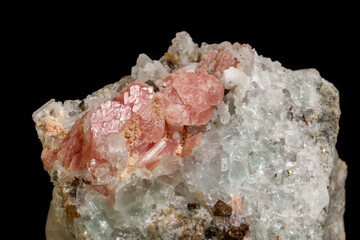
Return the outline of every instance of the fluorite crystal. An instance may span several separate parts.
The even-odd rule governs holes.
[[[338,92],[334,86],[322,78],[315,69],[293,71],[283,68],[280,63],[258,55],[250,45],[237,43],[203,44],[199,48],[185,31],[177,34],[168,50],[160,60],[152,60],[144,54],[140,55],[130,75],[89,95],[83,100],[68,100],[63,103],[51,100],[33,114],[37,132],[43,146],[42,161],[54,184],[53,195],[46,226],[46,239],[77,239],[81,240],[114,239],[262,239],[266,240],[293,239],[345,239],[343,219],[344,207],[344,183],[346,176],[346,164],[338,158],[335,147],[340,114]]]

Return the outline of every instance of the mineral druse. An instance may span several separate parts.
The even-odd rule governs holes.
[[[199,47],[185,31],[177,34],[168,50],[160,60],[152,60],[144,54],[140,55],[130,75],[113,84],[108,85],[82,100],[69,100],[62,103],[51,100],[33,114],[37,132],[43,146],[41,157],[54,185],[53,194],[46,226],[47,240],[154,239],[239,239],[275,240],[286,239],[345,239],[343,219],[344,207],[344,183],[347,172],[345,163],[338,158],[335,147],[340,113],[338,92],[334,86],[322,78],[315,69],[293,71],[283,68],[280,63],[258,55],[250,45],[237,43],[203,44]]]

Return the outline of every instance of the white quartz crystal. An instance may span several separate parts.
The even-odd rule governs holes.
[[[234,224],[245,223],[250,227],[245,239],[257,240],[306,239],[345,239],[343,220],[344,204],[344,183],[346,176],[346,164],[339,159],[335,148],[340,114],[338,90],[313,68],[294,71],[282,67],[280,63],[258,55],[256,51],[247,45],[233,45],[227,42],[209,45],[204,43],[199,48],[187,33],[183,32],[177,34],[165,56],[158,61],[154,61],[144,54],[140,55],[131,75],[112,85],[107,86],[83,100],[67,101],[63,104],[52,100],[33,114],[40,140],[45,145],[53,140],[56,148],[59,144],[58,136],[44,131],[44,121],[51,118],[69,132],[74,122],[101,102],[114,97],[127,83],[137,79],[144,81],[160,79],[177,69],[189,65],[189,71],[194,71],[203,54],[210,49],[229,48],[240,64],[225,70],[219,78],[226,90],[223,100],[214,110],[211,120],[205,126],[189,129],[195,133],[200,132],[204,135],[201,143],[185,159],[179,158],[166,159],[152,172],[139,169],[125,180],[113,179],[100,169],[98,181],[117,185],[113,203],[82,182],[65,185],[68,176],[58,167],[53,177],[55,188],[47,223],[47,236],[48,240],[75,239],[97,240],[104,239],[211,239],[211,223],[219,230],[225,224],[211,214],[211,209],[218,200],[228,203],[232,196],[238,196],[241,200],[241,210],[229,219]],[[117,164],[122,164],[124,141],[120,136],[110,149],[103,149],[102,153]],[[75,217],[66,219],[66,211],[76,210]],[[72,192],[67,198],[65,208],[63,203],[65,191]]]

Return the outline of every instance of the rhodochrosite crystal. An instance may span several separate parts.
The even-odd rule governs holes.
[[[185,31],[177,34],[168,50],[160,60],[152,60],[144,54],[140,55],[130,75],[113,84],[108,85],[82,100],[68,100],[63,103],[51,100],[33,114],[37,132],[43,146],[41,157],[54,185],[53,195],[46,226],[47,239],[65,240],[132,239],[261,239],[268,240],[291,239],[345,239],[343,219],[344,207],[344,183],[347,172],[345,163],[339,159],[335,148],[340,114],[338,92],[334,86],[322,78],[315,69],[293,71],[283,68],[280,63],[258,55],[250,45],[237,43],[203,44],[199,48]]]

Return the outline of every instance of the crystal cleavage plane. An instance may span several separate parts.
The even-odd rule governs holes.
[[[140,55],[130,75],[89,95],[83,100],[68,100],[63,103],[51,100],[32,114],[43,148],[41,158],[54,186],[46,227],[47,240],[154,239],[224,239],[228,240],[255,239],[345,239],[343,217],[345,202],[345,181],[347,173],[347,166],[338,156],[335,148],[340,114],[338,91],[332,84],[323,79],[315,69],[306,69],[294,71],[282,67],[280,63],[261,56],[248,44],[223,42],[219,44],[202,44],[200,48],[185,31],[176,34],[169,49],[160,60],[152,60],[144,54]]]

